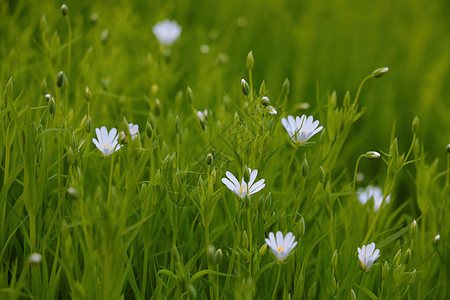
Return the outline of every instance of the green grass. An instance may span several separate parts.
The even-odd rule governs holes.
[[[447,299],[449,211],[450,152],[448,148],[449,116],[450,43],[447,1],[379,1],[372,3],[357,1],[316,2],[288,1],[120,1],[114,4],[86,1],[67,2],[69,14],[62,16],[59,2],[2,1],[0,9],[0,299],[239,299],[351,299],[353,294],[359,299]],[[325,127],[304,146],[293,145],[281,123],[283,116],[311,115]],[[265,179],[265,188],[242,201],[220,181],[228,170],[241,180],[247,167],[259,170],[257,180]],[[272,231],[293,232],[298,243],[284,264],[278,264],[264,241]],[[171,47],[170,57],[163,54],[151,26],[166,18],[177,20],[183,29],[179,40]],[[107,158],[92,143],[97,127],[122,130],[128,142]],[[375,213],[372,200],[361,206],[355,190],[370,185],[380,186],[391,201]],[[374,241],[381,254],[367,274],[360,269],[357,249]],[[260,101],[266,95],[279,114],[269,116]],[[139,124],[140,136],[134,140],[128,132],[128,123]],[[389,66],[389,72],[375,79],[372,72],[375,68]],[[244,96],[239,83],[243,77],[249,84],[250,94]],[[367,159],[364,154],[370,150],[382,153],[379,159]],[[203,124],[199,121],[197,111],[211,110]],[[252,50],[255,65],[248,69],[247,55]],[[42,254],[41,262],[28,260],[32,253]],[[57,74],[62,70],[64,85],[57,87]],[[86,86],[92,91],[88,102],[85,96]],[[201,45],[209,45],[208,53],[200,52]],[[417,114],[419,125],[411,125]]]

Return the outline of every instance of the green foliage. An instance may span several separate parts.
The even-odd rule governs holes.
[[[325,3],[294,1],[135,1],[110,4],[79,0],[59,7],[55,2],[3,1],[0,8],[0,299],[253,299],[291,299],[368,298],[372,299],[447,298],[449,244],[450,154],[447,147],[449,75],[448,2],[418,3],[385,0],[369,3],[351,0]],[[303,143],[295,143],[281,123],[283,116],[312,115],[325,128]],[[248,182],[252,175],[247,169],[258,170],[257,180],[265,179],[265,188],[241,199],[221,182],[227,170]],[[297,246],[282,264],[276,261],[264,239],[277,230],[294,233]],[[165,18],[174,19],[182,26],[181,37],[172,45],[160,45],[151,27]],[[375,241],[381,255],[366,273],[359,268],[357,248]],[[117,128],[118,144],[101,153],[92,142],[100,127]],[[358,188],[371,184],[382,186],[382,198],[358,202]],[[131,123],[140,125],[136,137],[132,131]]]

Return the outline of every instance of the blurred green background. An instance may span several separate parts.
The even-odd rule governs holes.
[[[282,115],[308,113],[316,114],[316,84],[323,104],[327,95],[336,89],[340,102],[347,89],[354,96],[360,80],[377,67],[388,66],[391,70],[381,79],[368,81],[360,98],[360,105],[368,108],[367,114],[355,125],[343,157],[351,169],[358,155],[369,150],[387,150],[392,123],[396,120],[400,151],[406,151],[411,139],[411,121],[416,114],[420,119],[420,138],[430,156],[444,159],[445,147],[450,140],[450,100],[450,3],[444,0],[432,1],[348,1],[236,1],[161,1],[147,1],[115,1],[111,2],[67,1],[73,29],[72,64],[68,79],[73,79],[81,86],[89,85],[93,91],[109,91],[97,93],[101,108],[93,110],[94,126],[99,126],[99,118],[113,122],[123,116],[111,105],[114,101],[127,102],[128,119],[139,118],[144,121],[147,117],[150,106],[139,100],[159,97],[166,108],[171,106],[178,91],[191,86],[195,94],[195,106],[200,109],[209,108],[213,110],[222,102],[225,94],[235,104],[242,100],[239,83],[240,79],[246,76],[245,61],[247,53],[252,49],[255,57],[254,81],[257,88],[262,80],[266,81],[270,98],[278,104],[283,80],[288,77],[291,83],[291,92],[287,106],[281,109]],[[65,51],[67,39],[67,27],[60,11],[61,1],[3,1],[1,5],[0,26],[0,80],[2,87],[10,76],[14,77],[15,93],[21,93],[45,105],[38,88],[43,77],[52,82],[59,69],[68,72],[65,58],[61,58],[61,54],[47,55],[43,48],[41,18],[45,14],[48,26],[47,38],[50,45],[58,45],[55,34],[59,37],[61,49]],[[163,65],[157,61],[158,43],[151,30],[155,23],[166,18],[177,20],[183,28],[180,40],[174,45],[170,61]],[[72,85],[69,89],[72,101],[82,101],[82,89]],[[301,102],[311,102],[310,110],[300,111],[295,106]],[[152,96],[151,87],[155,82],[159,88],[158,94]],[[205,44],[209,46],[209,53],[202,53],[199,48]],[[101,35],[108,36],[107,41],[102,42]],[[97,21],[92,21],[92,14],[97,14]]]

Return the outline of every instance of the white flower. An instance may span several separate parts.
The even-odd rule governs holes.
[[[357,189],[357,194],[359,202],[363,205],[365,205],[369,199],[373,198],[374,204],[374,211],[377,212],[381,205],[383,198],[383,194],[381,188],[377,186],[373,186],[369,185],[366,189],[362,188]],[[390,202],[390,195],[388,195],[385,200],[386,204]]]
[[[265,187],[265,179],[260,180],[254,183],[258,173],[257,169],[252,171],[249,167],[250,179],[247,185],[243,177],[241,183],[240,183],[232,173],[228,171],[226,173],[227,178],[222,178],[222,182],[232,191],[239,197],[242,199],[247,195],[251,195],[259,191]]]
[[[117,130],[116,128],[112,128],[109,133],[105,126],[103,126],[103,127],[95,129],[97,135],[97,139],[93,138],[92,141],[105,157],[110,155],[121,148],[121,146],[118,142],[118,137]]]
[[[380,251],[379,249],[375,249],[375,243],[370,243],[372,244],[362,246],[362,249],[358,247],[358,257],[361,263],[361,268],[365,271],[367,272],[372,266],[375,261],[380,255],[379,256]]]
[[[281,122],[286,130],[290,136],[293,142],[301,146],[305,145],[306,142],[314,135],[322,130],[323,126],[319,126],[319,120],[314,121],[312,116],[307,117],[306,115],[298,116],[294,119],[290,114],[287,118],[282,118]]]
[[[181,33],[182,29],[178,24],[176,21],[167,20],[167,19],[165,20],[160,22],[153,26],[152,30],[155,35],[160,43],[161,45],[169,47],[170,46],[177,40]]]
[[[38,253],[32,253],[28,258],[28,262],[33,265],[38,264],[42,261],[42,255]]]
[[[139,132],[139,129],[137,124],[130,123],[128,124],[129,128],[129,131],[132,138],[133,139],[137,137]]]
[[[272,106],[266,106],[265,108],[267,113],[271,115],[275,115],[277,114],[277,110]]]
[[[270,248],[272,252],[280,263],[284,262],[285,260],[292,250],[297,244],[295,240],[295,236],[291,232],[287,233],[283,239],[283,235],[281,231],[276,232],[276,239],[273,232],[269,232],[269,238],[265,240],[267,244]]]

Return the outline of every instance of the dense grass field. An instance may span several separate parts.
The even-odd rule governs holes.
[[[52,1],[10,0],[0,4],[0,299],[445,299],[449,297],[450,104],[450,6],[448,1],[296,1],[292,0],[168,1]]]

